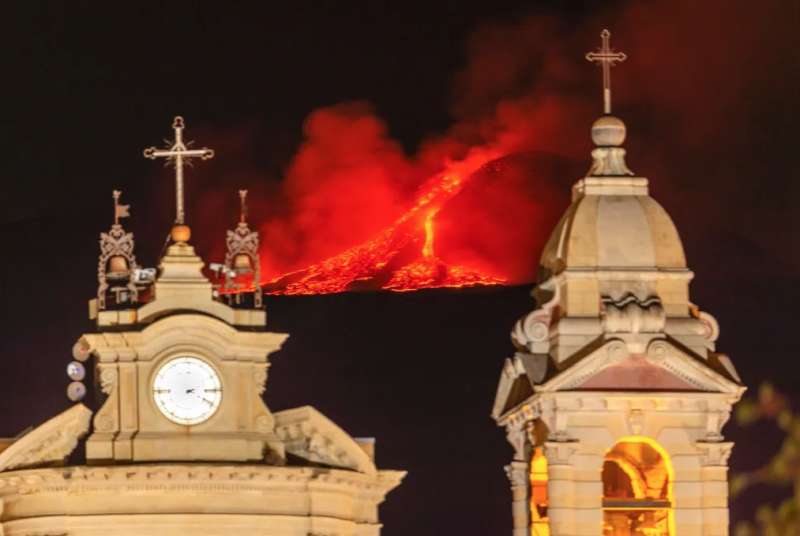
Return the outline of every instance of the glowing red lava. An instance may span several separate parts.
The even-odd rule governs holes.
[[[437,211],[433,210],[428,213],[424,223],[425,241],[422,250],[422,258],[395,271],[388,283],[383,286],[384,289],[401,292],[417,290],[423,288],[458,287],[503,284],[504,280],[483,274],[477,271],[461,266],[449,266],[434,255],[434,218]]]
[[[434,217],[444,203],[458,193],[464,185],[464,177],[470,177],[477,166],[474,162],[469,165],[462,165],[463,172],[452,171],[456,166],[451,166],[451,172],[436,176],[425,185],[413,206],[390,226],[371,239],[334,256],[301,270],[282,275],[263,284],[265,292],[271,294],[323,294],[343,292],[360,286],[403,292],[426,288],[459,287],[502,284],[505,280],[462,266],[449,266],[434,255]],[[420,258],[408,264],[393,269],[393,263],[401,252],[419,241],[424,232],[424,242]],[[481,159],[484,163],[490,159],[484,154]]]

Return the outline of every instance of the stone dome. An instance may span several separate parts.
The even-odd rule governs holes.
[[[540,282],[567,269],[686,270],[686,262],[683,247],[675,225],[663,207],[647,194],[646,179],[622,178],[612,181],[608,178],[588,177],[576,185],[576,192],[573,202],[553,231],[543,251],[540,261]]]

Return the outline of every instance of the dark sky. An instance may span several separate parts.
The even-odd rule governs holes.
[[[630,75],[620,69],[618,111],[629,125],[629,165],[653,180],[653,193],[677,221],[693,271],[692,300],[718,317],[723,331],[718,347],[731,355],[749,387],[768,379],[793,396],[800,394],[797,339],[790,336],[800,299],[797,142],[800,8],[793,2],[759,2],[758,12],[743,2],[577,2],[369,2],[214,3],[146,2],[125,5],[95,2],[29,2],[3,5],[0,35],[0,66],[3,70],[0,178],[0,290],[2,297],[0,435],[12,435],[67,408],[65,369],[74,340],[93,327],[86,317],[86,302],[96,290],[97,233],[108,227],[110,189],[121,188],[134,208],[137,254],[147,264],[153,264],[172,216],[170,175],[141,157],[141,150],[167,136],[172,115],[184,114],[200,143],[221,147],[213,167],[191,170],[189,212],[202,188],[276,187],[302,140],[304,119],[315,109],[351,101],[368,101],[409,154],[423,141],[529,84],[548,92],[548,79],[481,80],[473,76],[487,42],[499,57],[553,57],[586,69],[586,85],[568,89],[580,99],[598,98],[598,76],[581,55],[596,46],[598,30],[607,25],[631,58]],[[403,294],[367,293],[266,300],[272,328],[292,333],[284,350],[274,356],[266,397],[274,411],[311,403],[355,436],[376,436],[379,465],[410,470],[408,478],[381,509],[386,535],[502,534],[510,531],[508,484],[502,470],[512,452],[489,415],[502,360],[513,350],[507,335],[515,319],[534,307],[527,284],[502,288]],[[576,162],[568,176],[553,178],[564,190],[588,168],[588,115],[557,123],[546,149]],[[756,445],[732,425],[728,434],[738,443],[731,462],[734,470],[752,469],[767,459],[780,440],[767,429]],[[221,236],[235,216],[235,206],[204,222]],[[547,42],[524,32],[542,19],[551,27]],[[752,501],[734,506],[734,519],[749,515]],[[197,237],[201,254],[217,238]]]

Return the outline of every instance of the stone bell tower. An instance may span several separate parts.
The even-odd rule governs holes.
[[[539,307],[521,319],[511,332],[516,354],[504,362],[492,415],[505,430],[515,453],[506,470],[511,483],[514,535],[605,536],[722,536],[728,534],[727,460],[733,444],[724,440],[721,430],[744,389],[729,357],[714,350],[719,331],[716,320],[690,301],[689,284],[694,274],[688,269],[678,232],[666,211],[649,195],[647,179],[633,175],[625,163],[625,124],[611,114],[610,67],[626,57],[610,48],[608,31],[603,31],[603,47],[586,58],[600,62],[604,73],[604,114],[592,125],[593,163],[587,175],[573,186],[572,202],[551,235],[543,251],[534,296]]]
[[[263,401],[271,355],[278,350],[289,335],[268,330],[258,282],[258,235],[246,225],[242,192],[242,218],[235,232],[228,232],[228,254],[217,284],[203,273],[204,263],[192,248],[183,203],[183,165],[185,158],[214,156],[209,149],[187,149],[182,139],[183,119],[175,118],[175,143],[167,149],[147,149],[145,157],[166,157],[176,168],[176,219],[169,244],[157,270],[140,268],[135,257],[133,235],[125,231],[119,219],[130,215],[128,206],[119,204],[120,192],[114,192],[114,224],[109,232],[101,234],[97,297],[90,303],[90,315],[96,322],[96,331],[81,336],[75,346],[68,395],[77,402],[86,394],[84,362],[93,369],[99,401],[91,409],[80,402],[0,450],[0,536],[65,535],[73,536],[210,535],[307,536],[379,536],[378,506],[406,473],[376,469],[373,439],[355,439],[309,405],[273,413]]]

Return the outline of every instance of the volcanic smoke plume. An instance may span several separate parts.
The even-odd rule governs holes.
[[[564,110],[588,110],[587,106],[569,97],[524,95],[501,102],[492,111],[457,111],[464,116],[445,134],[423,140],[415,156],[406,155],[399,144],[389,138],[386,126],[365,103],[350,103],[317,110],[306,119],[305,140],[286,173],[281,201],[274,206],[273,218],[261,227],[265,290],[274,293],[301,294],[340,292],[359,289],[381,289],[404,291],[430,287],[454,287],[531,281],[541,244],[566,203],[567,187],[579,169],[555,153],[557,136],[563,135]],[[474,75],[466,70],[459,79],[468,79]],[[518,32],[524,38],[530,28]],[[562,184],[550,182],[558,176]],[[543,73],[551,68],[539,66]]]
[[[736,57],[753,55],[754,41],[767,35],[760,25],[743,37],[733,25],[704,23],[714,9],[661,2],[624,8],[612,7],[598,19],[564,23],[535,15],[510,24],[485,24],[467,41],[468,63],[454,78],[451,102],[452,127],[419,143],[415,154],[409,154],[389,136],[389,129],[366,102],[345,103],[312,111],[304,124],[304,141],[288,166],[280,187],[251,219],[261,219],[263,283],[267,292],[295,294],[340,292],[361,289],[413,290],[417,288],[529,282],[534,278],[541,246],[568,202],[569,186],[589,168],[589,126],[601,112],[599,71],[583,60],[584,53],[599,46],[599,31],[612,20],[612,45],[629,53],[629,60],[614,70],[614,111],[627,121],[631,138],[627,145],[631,169],[651,177],[655,192],[684,229],[700,223],[710,232],[722,233],[725,220],[739,212],[718,202],[714,176],[705,171],[704,182],[687,173],[682,161],[717,170],[720,177],[737,173],[720,153],[743,128],[718,128],[736,117],[727,113],[726,104],[740,100],[746,85]],[[696,61],[694,48],[679,43],[695,43],[710,50],[710,59]],[[747,5],[734,4],[716,15],[735,19]],[[735,206],[750,198],[748,192],[732,192],[727,204]],[[692,198],[703,211],[693,210],[684,201]],[[691,77],[680,75],[687,65],[696,70]],[[757,82],[765,75],[751,75]]]

